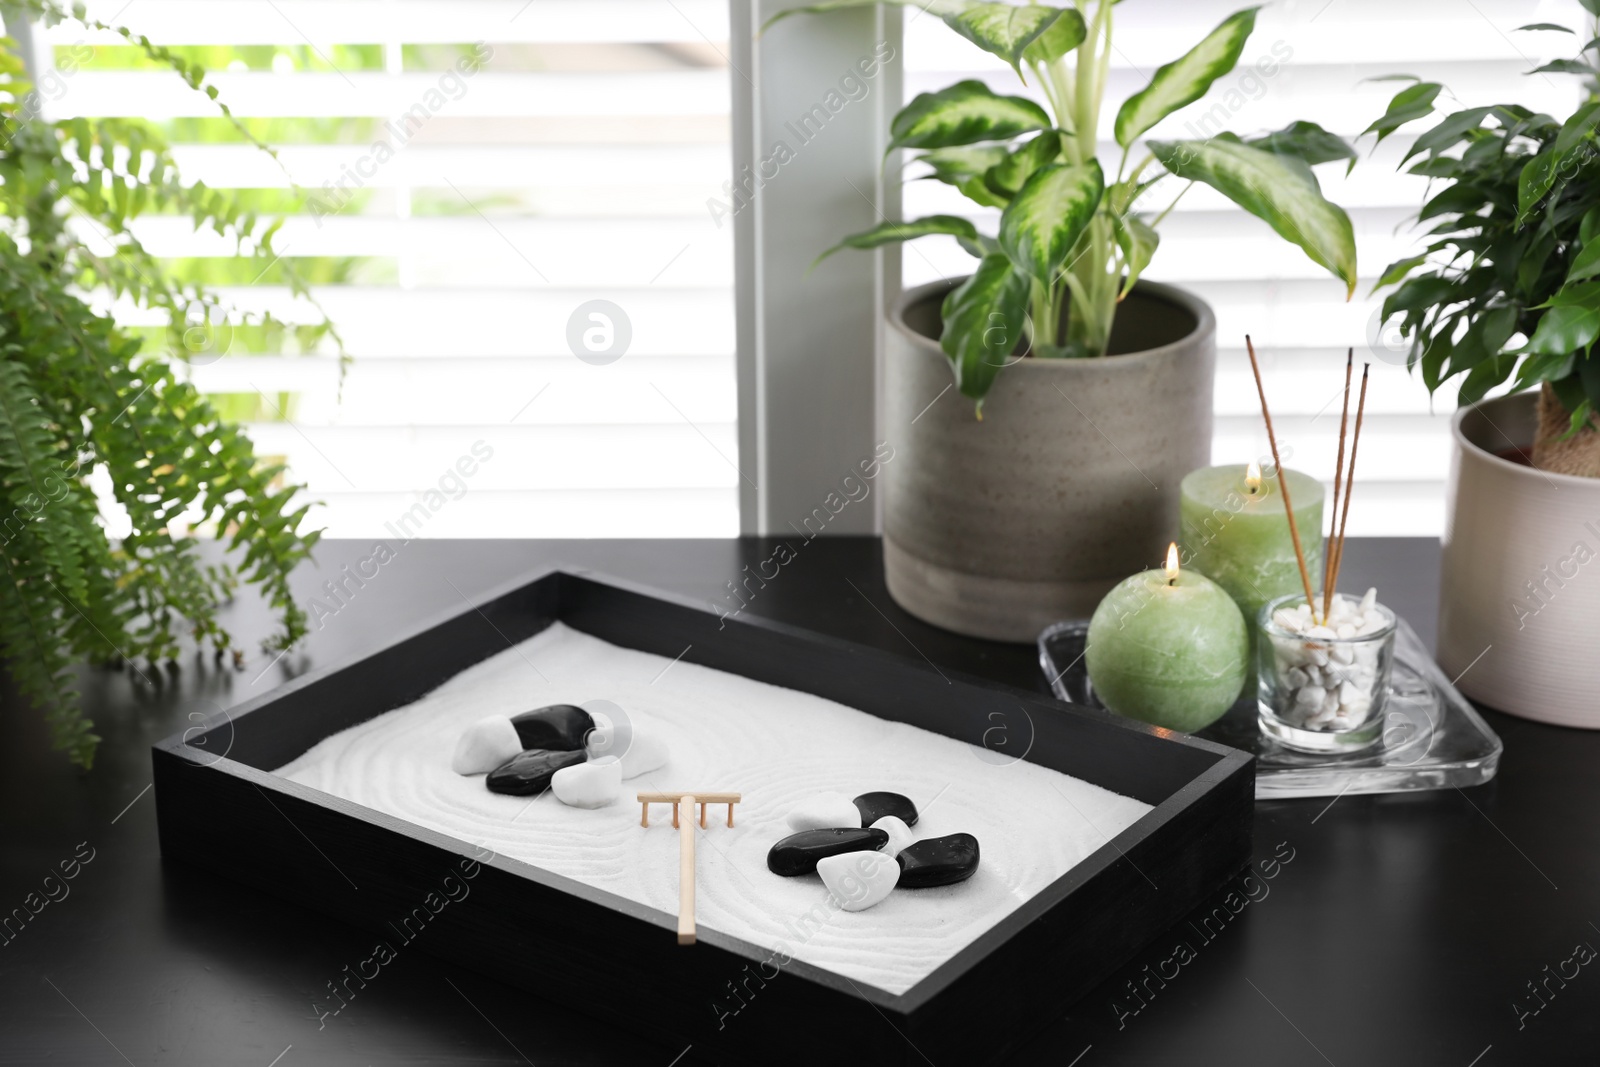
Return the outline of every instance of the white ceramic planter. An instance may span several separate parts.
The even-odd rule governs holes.
[[[1529,446],[1537,434],[1536,394],[1526,393],[1493,400],[1459,411],[1453,420],[1454,442],[1443,558],[1438,655],[1439,664],[1467,696],[1510,714],[1554,724],[1600,729],[1600,480],[1546,473],[1494,455],[1496,451]]]
[[[1095,359],[1021,359],[1001,371],[977,420],[972,400],[954,391],[949,364],[938,345],[940,301],[958,279],[907,291],[892,314],[885,364],[887,435],[897,456],[885,469],[884,554],[887,585],[894,599],[911,614],[955,632],[997,640],[1031,642],[1047,624],[1070,618],[1088,618],[1111,587],[1134,572],[1159,565],[1179,526],[1179,481],[1189,471],[1209,464],[1215,354],[1214,317],[1206,303],[1180,289],[1141,282],[1119,310],[1111,351],[1126,353]]]

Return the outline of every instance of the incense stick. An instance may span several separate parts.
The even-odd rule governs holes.
[[[1262,408],[1280,491],[1283,497],[1292,541],[1304,587],[1308,607],[1315,615],[1315,602],[1313,590],[1294,514],[1285,471],[1281,461],[1257,359],[1250,336],[1246,334],[1246,345]]]
[[[1360,434],[1362,429],[1370,365],[1364,363],[1364,368],[1353,439],[1351,443],[1350,461],[1345,480],[1345,495],[1340,517],[1340,526],[1337,542],[1333,549],[1333,584],[1329,587],[1336,590],[1339,569],[1342,565],[1342,557],[1345,540],[1349,509]]]
[[[1323,615],[1325,621],[1331,609],[1331,601],[1334,590],[1332,565],[1336,534],[1338,527],[1340,494],[1344,469],[1346,438],[1353,367],[1353,346],[1347,352],[1347,365],[1335,476],[1332,499],[1333,503],[1326,548],[1324,553],[1323,598]]]

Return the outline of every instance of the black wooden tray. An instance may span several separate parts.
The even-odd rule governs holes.
[[[760,618],[725,619],[682,598],[578,573],[555,571],[523,579],[366,657],[312,672],[154,746],[152,758],[162,851],[393,939],[394,928],[471,860],[471,892],[430,914],[417,944],[423,950],[586,1012],[722,1062],[813,1063],[840,1049],[885,1064],[990,1063],[1048,1022],[1192,908],[1249,860],[1255,765],[1248,754],[987,681]],[[770,949],[702,927],[697,946],[677,946],[672,916],[272,774],[328,736],[419,698],[454,675],[559,621],[602,640],[640,650],[689,662],[810,693],[986,748],[975,755],[997,761],[1021,758],[1149,803],[1153,809],[902,995],[887,993],[796,959],[776,968]],[[726,1011],[734,995],[744,1006],[734,1017]]]

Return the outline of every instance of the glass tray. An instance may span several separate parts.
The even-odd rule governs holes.
[[[1503,745],[1497,736],[1439,669],[1413,630],[1401,619],[1396,636],[1396,651],[1383,739],[1372,750],[1346,755],[1295,752],[1260,734],[1255,697],[1243,698],[1221,719],[1196,735],[1257,756],[1256,798],[1335,796],[1347,793],[1379,793],[1475,786],[1489,781],[1496,772]],[[1038,636],[1040,664],[1057,698],[1086,706],[1103,707],[1094,694],[1083,660],[1088,624],[1080,620],[1053,624]]]

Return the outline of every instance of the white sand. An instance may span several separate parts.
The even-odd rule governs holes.
[[[714,815],[698,840],[698,923],[894,993],[902,993],[1149,810],[1148,805],[1027,762],[996,765],[990,753],[918,728],[889,722],[827,700],[684,662],[619,648],[559,624],[466,671],[419,700],[326,739],[277,773],[305,784],[652,907],[674,918],[677,910],[677,835],[670,827],[670,808],[658,806],[649,829],[639,827],[638,791],[700,788],[743,792],[734,827]],[[829,788],[850,795],[888,789],[911,797],[923,815],[913,832],[920,839],[967,831],[981,842],[981,868],[967,883],[934,889],[895,890],[884,903],[858,914],[820,907],[827,895],[817,875],[781,878],[765,868],[768,848],[789,832],[783,818],[796,802]],[[459,777],[448,765],[459,733],[481,716],[598,699],[621,705],[639,727],[664,735],[673,756],[665,768],[625,782],[622,801],[597,810],[568,809],[548,794],[534,799],[491,794],[481,776]]]

